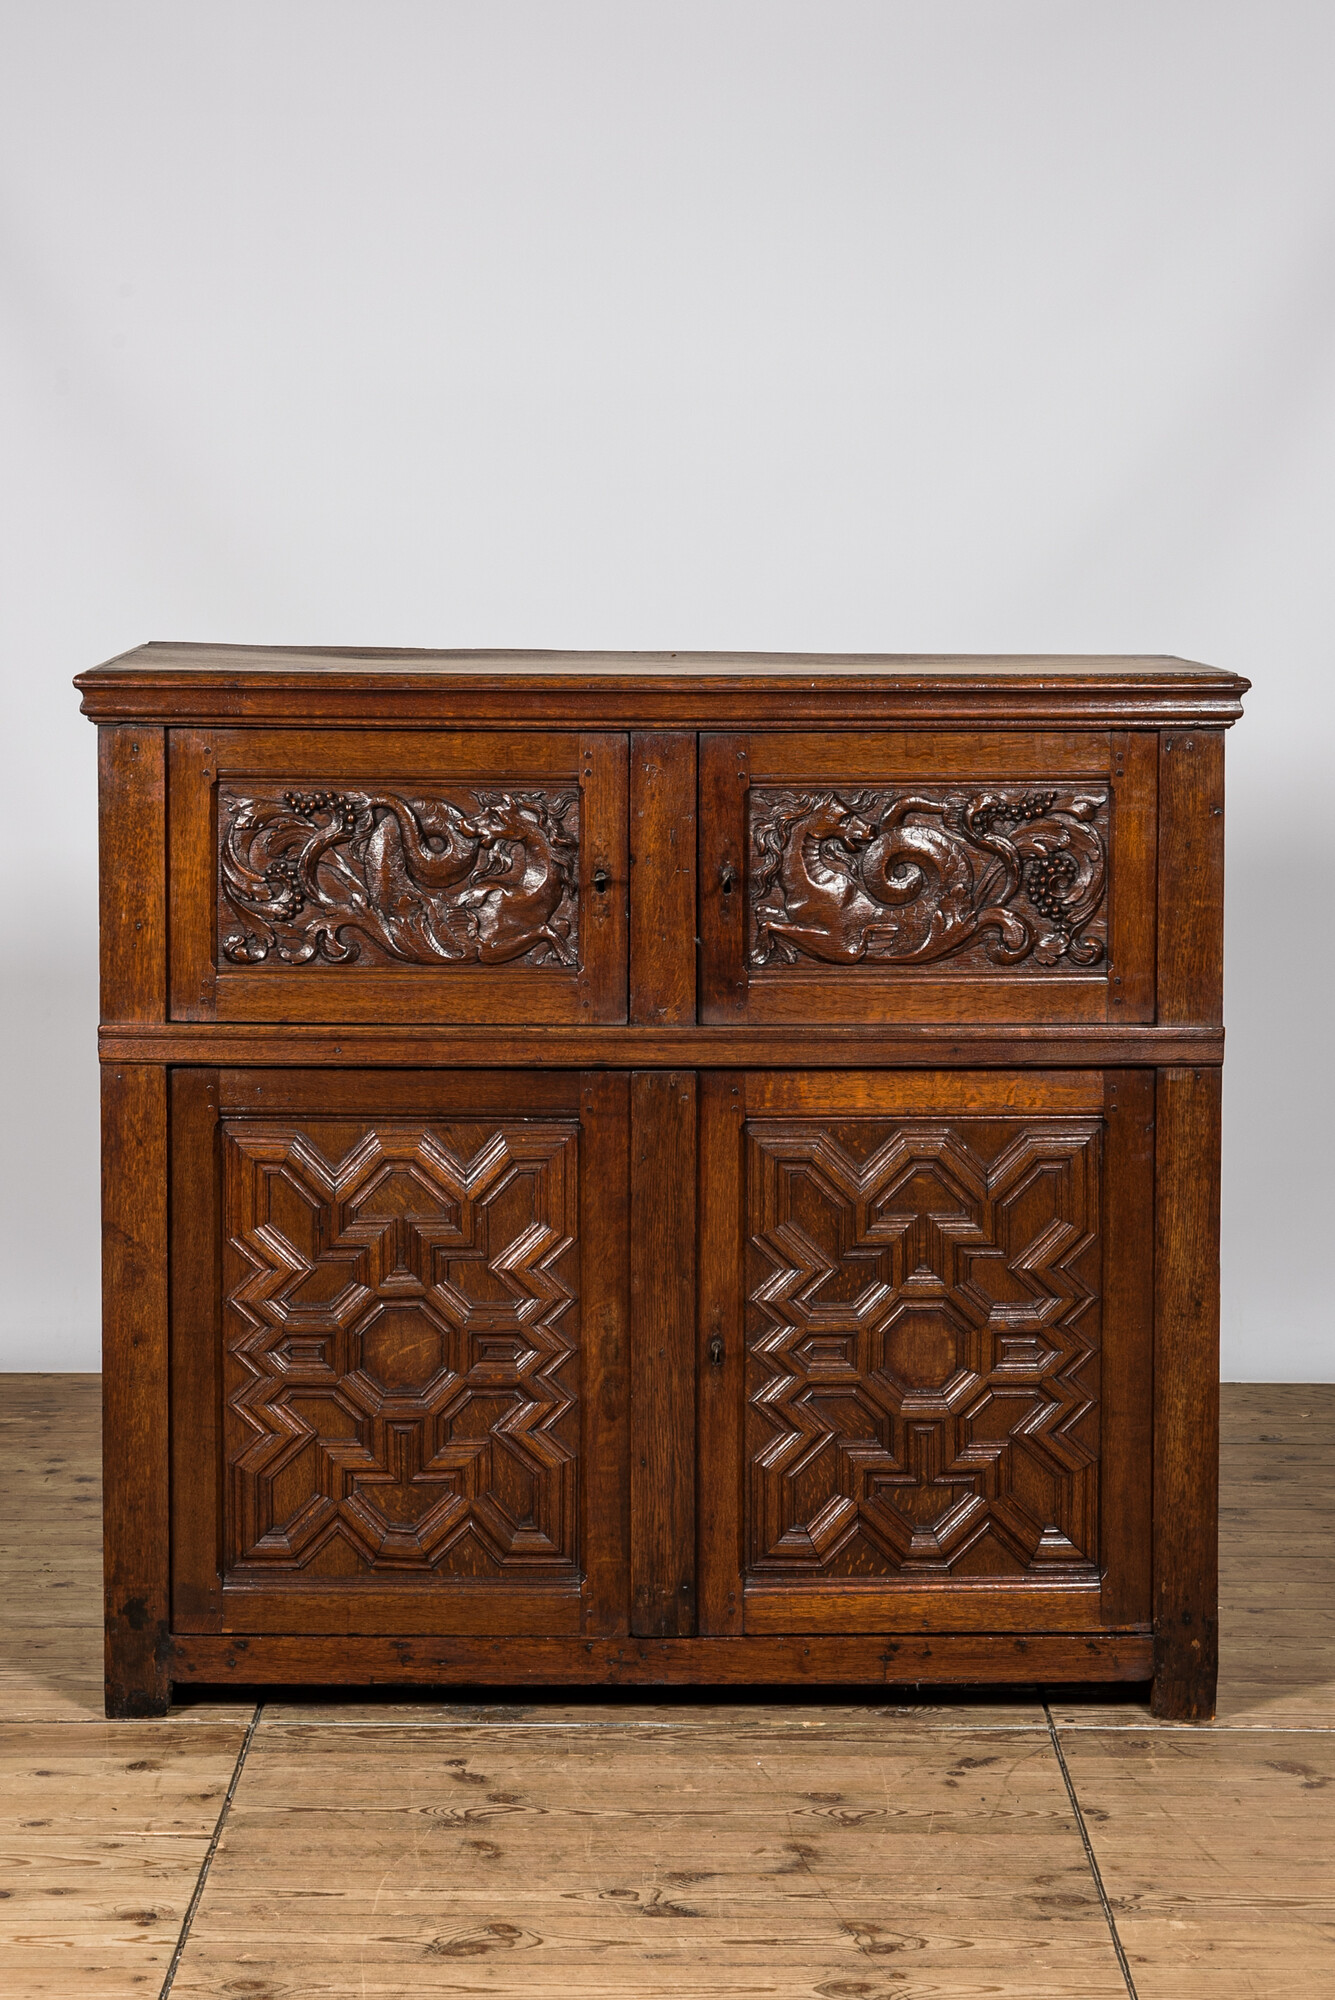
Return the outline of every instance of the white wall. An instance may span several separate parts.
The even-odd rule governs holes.
[[[1243,671],[1258,684],[1230,745],[1225,1373],[1243,1379],[1335,1376],[1331,1335],[1332,1095],[1332,531],[1335,526],[1335,6],[1317,0],[369,0],[13,0],[0,7],[1,668],[12,719],[2,732],[4,1037],[3,1366],[93,1368],[97,1360],[94,730],[77,716],[72,673],[146,638],[449,645],[1174,651]]]

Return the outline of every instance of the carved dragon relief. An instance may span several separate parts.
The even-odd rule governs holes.
[[[755,968],[798,964],[804,959],[843,964],[919,964],[949,958],[989,965],[1087,969],[1106,956],[1108,791],[1010,786],[972,790],[928,784],[911,789],[792,791],[756,787],[750,793],[749,964]]]
[[[575,968],[578,964],[578,793],[470,791],[453,798],[352,790],[234,789],[223,786],[219,798],[219,948],[221,962],[245,967],[317,964],[524,964]]]

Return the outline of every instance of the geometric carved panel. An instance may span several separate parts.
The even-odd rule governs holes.
[[[935,784],[898,788],[793,791],[754,786],[749,792],[748,963],[753,969],[799,965],[921,965],[948,961],[959,968],[1086,971],[1106,959],[1109,793],[1106,787],[1065,788],[1033,783],[977,788]]]
[[[341,1580],[404,1572],[455,1578],[570,1577],[576,1573],[578,1436],[577,1122],[573,1120],[272,1119],[224,1120],[226,1499],[227,1567],[234,1573]]]
[[[218,803],[218,963],[270,970],[293,966],[386,965],[466,966],[517,963],[575,968],[579,962],[578,915],[579,792],[461,790],[417,795],[267,782],[244,789],[221,785]]]
[[[760,1120],[747,1126],[748,1222],[747,1429],[749,1573],[763,1580],[1001,1578],[1085,1581],[1098,1573],[1099,1167],[1101,1120],[1068,1117]]]

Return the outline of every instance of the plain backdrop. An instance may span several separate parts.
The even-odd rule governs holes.
[[[0,938],[5,996],[0,1366],[93,1369],[98,1353],[94,729],[78,715],[73,673],[147,638],[468,646],[1175,652],[1245,672],[1256,684],[1230,746],[1223,1372],[1241,1380],[1333,1377],[1332,616],[1335,606],[1335,5],[1322,0],[294,0],[13,0],[0,6],[0,661],[7,714],[0,738]]]

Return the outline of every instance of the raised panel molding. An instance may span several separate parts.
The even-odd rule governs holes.
[[[227,1443],[226,1543],[231,1571],[340,1580],[406,1571],[475,1578],[571,1576],[577,1560],[578,1344],[575,1243],[577,1126],[548,1120],[511,1123],[265,1119],[224,1122],[224,1385]]]
[[[1099,1119],[1067,1118],[758,1121],[747,1125],[748,1233],[747,1365],[748,1571],[757,1582],[962,1578],[1091,1581],[1098,1571],[1098,1409],[1100,1273]]]
[[[254,968],[286,966],[524,964],[573,968],[579,964],[578,907],[579,791],[477,790],[423,794],[308,787],[273,782],[258,786],[220,786],[218,810],[218,964]]]
[[[962,965],[1087,971],[1107,960],[1108,787],[1056,787],[1035,783],[968,789],[931,783],[904,789],[797,790],[758,786],[749,791],[748,965],[753,969],[801,964],[919,965],[947,959]]]

